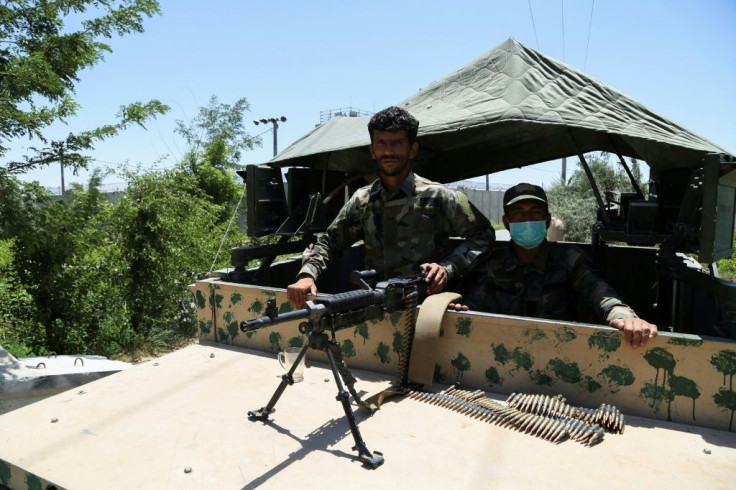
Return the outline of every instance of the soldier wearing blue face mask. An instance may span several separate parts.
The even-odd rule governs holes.
[[[468,280],[463,288],[464,304],[451,304],[450,308],[462,311],[470,309],[495,313],[561,320],[582,321],[607,324],[623,331],[626,343],[636,349],[657,335],[657,327],[637,317],[636,313],[620,299],[612,287],[594,273],[587,255],[577,247],[548,242],[546,236],[551,220],[545,191],[539,186],[522,183],[507,190],[503,198],[504,210],[503,223],[509,231],[511,239],[506,249],[497,250],[481,269]]]
[[[526,256],[536,255],[535,250],[544,240],[552,218],[548,213],[546,195],[541,187],[523,183],[510,188],[504,195],[504,210],[503,223],[509,231],[513,244],[519,248],[517,253]]]

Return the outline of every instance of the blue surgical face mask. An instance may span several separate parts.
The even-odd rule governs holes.
[[[520,246],[526,249],[531,249],[536,247],[542,243],[546,236],[546,221],[526,221],[528,222],[509,223],[509,227],[510,235],[513,241]]]

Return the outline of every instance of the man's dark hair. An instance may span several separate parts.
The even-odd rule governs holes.
[[[373,133],[374,129],[384,130],[388,131],[406,129],[408,135],[409,143],[412,144],[415,142],[419,126],[419,122],[407,111],[399,107],[391,106],[373,115],[370,120],[368,126],[371,141],[373,141]]]

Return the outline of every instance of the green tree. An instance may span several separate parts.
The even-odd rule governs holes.
[[[221,103],[214,94],[205,107],[200,107],[197,116],[187,124],[178,119],[175,131],[185,138],[189,148],[182,162],[182,167],[196,179],[199,188],[211,198],[212,202],[223,207],[223,219],[229,218],[230,208],[242,192],[242,186],[236,182],[232,171],[241,169],[240,162],[242,152],[261,145],[261,140],[248,134],[245,128],[245,114],[250,108],[246,98],[240,98],[232,105]]]
[[[221,209],[199,190],[193,178],[179,169],[167,172],[152,172],[142,175],[128,175],[128,188],[121,202],[113,205],[98,188],[103,175],[94,172],[86,191],[77,185],[61,199],[55,199],[37,184],[22,183],[13,177],[0,180],[0,245],[0,298],[7,307],[0,308],[0,338],[16,347],[19,354],[67,353],[90,352],[109,356],[140,351],[161,351],[191,337],[196,331],[192,299],[187,287],[196,274],[224,264],[211,262],[225,228],[216,222]],[[234,246],[243,238],[232,232],[223,247]]]
[[[13,240],[0,240],[0,344],[12,354],[19,357],[31,355],[32,351],[31,345],[39,342],[31,337],[40,333],[35,322],[35,312],[33,304],[33,298],[25,289],[18,277],[14,267]]]
[[[591,238],[591,225],[595,222],[598,207],[593,190],[585,172],[580,165],[570,178],[567,183],[559,182],[546,189],[552,214],[563,221],[565,228],[565,239],[570,241],[589,242]],[[605,153],[594,155],[588,155],[587,162],[603,200],[607,191],[629,192],[633,190],[630,180],[624,169],[618,165],[614,166],[610,164],[609,154]],[[641,170],[638,162],[634,161],[632,165],[632,174],[641,188]]]
[[[195,331],[193,312],[187,286],[199,272],[207,271],[223,231],[215,222],[220,209],[198,190],[192,178],[178,170],[152,172],[142,175],[130,175],[126,194],[113,211],[110,225],[111,239],[116,243],[120,256],[120,264],[126,269],[121,279],[124,301],[129,312],[130,324],[133,331],[151,343],[151,347],[158,348],[174,343],[180,338],[193,335]]]
[[[200,107],[197,116],[187,124],[180,120],[176,122],[176,132],[185,138],[191,150],[197,152],[203,152],[212,165],[219,168],[232,169],[237,168],[243,150],[250,150],[261,144],[260,138],[250,136],[245,129],[244,117],[246,112],[250,110],[250,106],[246,98],[240,98],[232,105],[220,103],[217,96],[211,95],[207,107]],[[208,155],[207,148],[223,143],[227,147],[227,151],[223,152],[218,148],[213,149]]]
[[[111,205],[99,190],[101,175],[97,171],[90,180],[88,192],[76,185],[65,199],[55,200],[37,184],[22,184],[11,178],[2,180],[3,189],[7,191],[1,207],[9,211],[0,224],[0,235],[13,240],[13,268],[22,285],[33,299],[34,323],[42,326],[41,334],[35,328],[19,337],[37,354],[47,350],[59,352],[77,352],[85,349],[89,341],[96,336],[103,318],[116,310],[111,300],[114,296],[109,288],[115,288],[115,280],[110,269],[114,262],[108,257],[110,248],[104,229]]]
[[[34,215],[45,203],[49,202],[50,196],[38,183],[22,183],[11,175],[3,176],[0,172],[0,239],[9,239],[19,235],[28,233],[33,229]]]
[[[723,259],[717,262],[717,266],[719,271],[720,277],[729,281],[736,282],[736,257],[732,257],[727,259]],[[736,236],[735,234],[733,244],[735,251],[736,249]]]
[[[38,184],[23,184],[10,175],[5,178],[0,178],[0,205],[0,344],[16,356],[26,356],[34,352],[33,346],[43,345],[45,340],[43,329],[36,321],[34,297],[29,293],[18,272],[16,250],[18,236],[28,236],[32,234],[34,209],[43,200],[46,193]]]
[[[120,0],[116,2],[93,0],[15,0],[0,3],[0,159],[8,150],[7,144],[21,138],[41,141],[42,147],[32,147],[32,154],[24,156],[21,161],[7,162],[0,167],[0,172],[21,173],[36,167],[58,162],[74,169],[86,167],[90,157],[84,155],[97,141],[111,137],[133,124],[142,125],[149,118],[167,111],[168,107],[156,100],[143,103],[138,102],[119,108],[118,122],[75,134],[69,134],[64,140],[50,141],[44,136],[44,130],[55,121],[64,121],[76,114],[79,108],[73,97],[80,72],[97,64],[111,48],[103,40],[136,32],[143,32],[143,19],[160,13],[158,2],[154,0]]]

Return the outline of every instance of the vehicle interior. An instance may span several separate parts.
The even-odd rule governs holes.
[[[640,316],[658,325],[660,329],[683,333],[732,338],[736,335],[736,284],[717,277],[714,262],[733,255],[734,217],[736,210],[736,159],[725,154],[707,154],[701,166],[691,169],[675,169],[651,175],[650,194],[645,196],[639,191],[601,195],[595,183],[590,181],[599,205],[597,220],[592,227],[590,243],[561,243],[582,248],[590,255],[600,274]],[[253,237],[278,236],[277,243],[252,247],[238,247],[231,251],[233,269],[223,272],[222,277],[228,281],[284,288],[294,280],[302,262],[298,256],[331,221],[337,214],[346,196],[368,181],[365,176],[306,168],[289,168],[284,179],[280,168],[252,165],[241,173],[246,182],[247,204],[247,233]],[[334,293],[357,289],[344,271],[362,270],[363,247],[360,243],[352,248],[317,281],[320,292]],[[697,254],[699,263],[686,254]],[[292,256],[276,263],[276,257]],[[503,241],[498,241],[496,250],[502,248]]]

